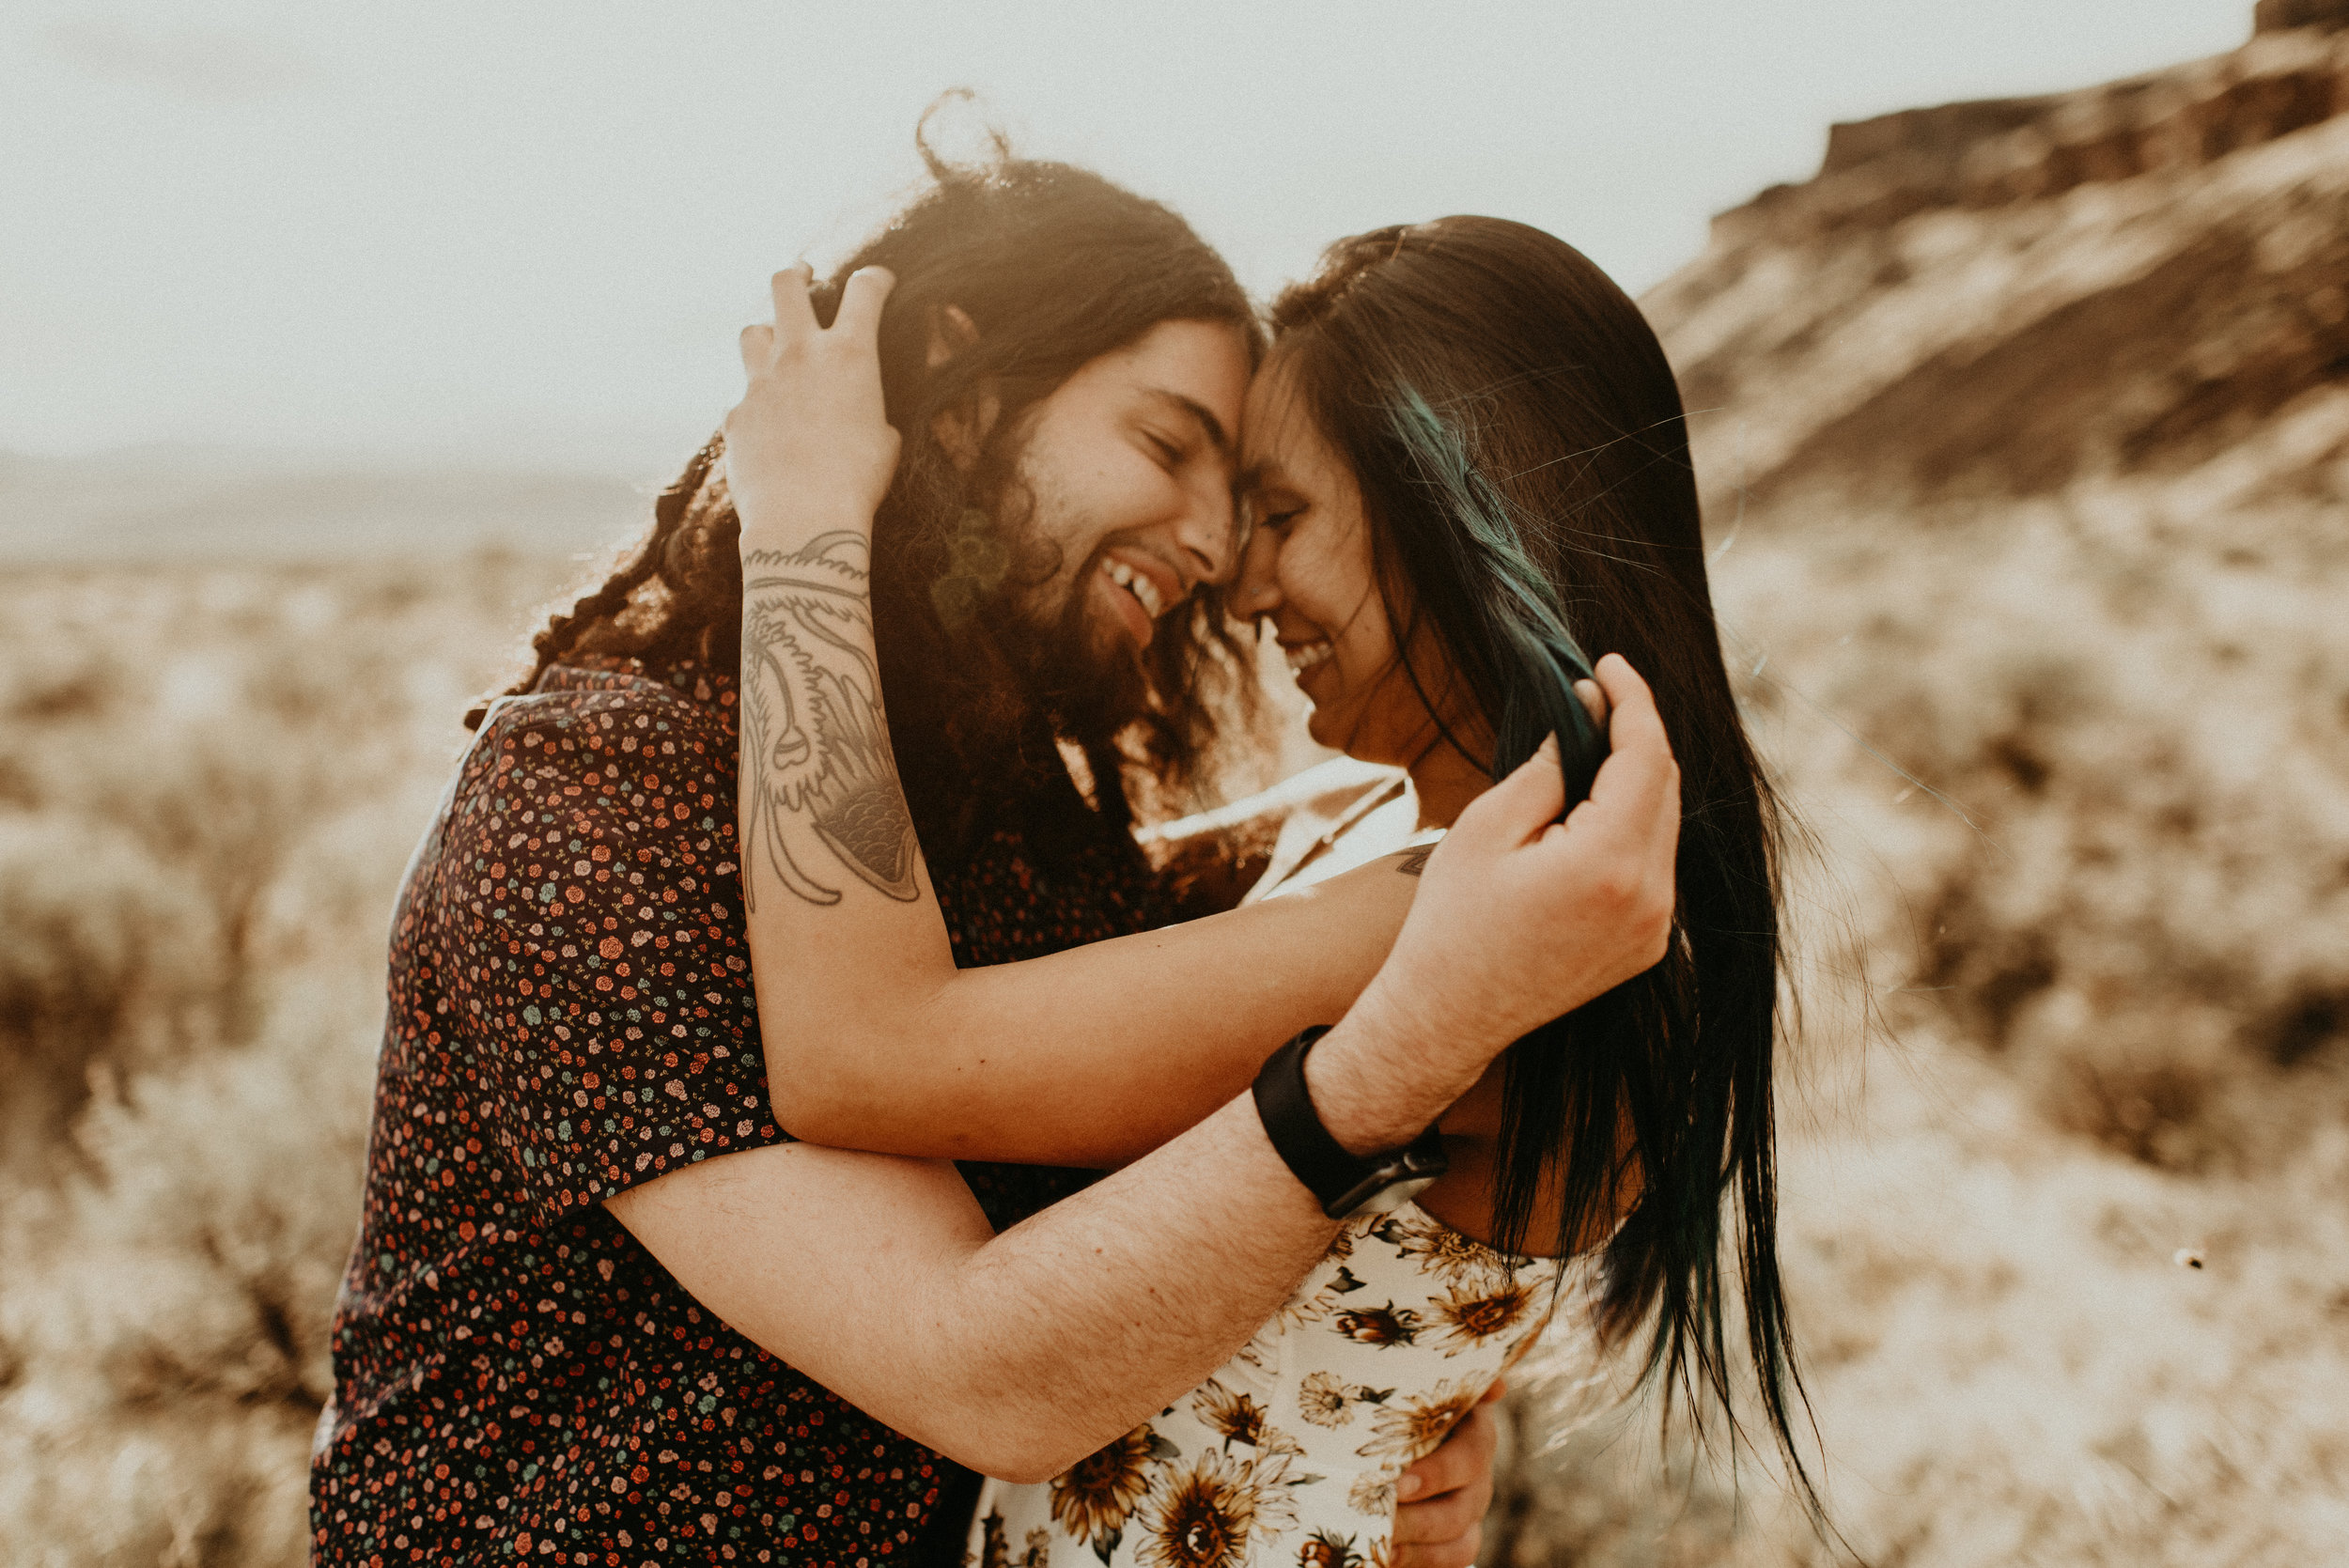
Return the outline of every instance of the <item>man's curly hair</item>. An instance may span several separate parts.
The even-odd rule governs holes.
[[[1011,158],[998,137],[993,159],[974,167],[946,163],[928,145],[926,118],[917,137],[932,183],[814,291],[817,317],[828,324],[848,274],[865,265],[887,266],[897,278],[879,332],[887,416],[904,439],[897,473],[875,520],[872,592],[883,694],[901,778],[927,855],[951,862],[1014,811],[1030,832],[1121,831],[1132,822],[1134,785],[1180,803],[1209,772],[1218,720],[1254,714],[1252,652],[1216,592],[1205,590],[1164,617],[1146,652],[1143,708],[1118,736],[1081,737],[1096,800],[1086,822],[1036,820],[1039,800],[1066,800],[1068,791],[1038,787],[1066,776],[1051,695],[1034,678],[1033,629],[989,601],[957,600],[957,544],[967,556],[972,511],[995,538],[1033,558],[1036,546],[1019,544],[1032,503],[1016,477],[1032,411],[1081,366],[1172,320],[1229,323],[1260,356],[1262,331],[1231,269],[1174,212],[1079,167]],[[723,486],[722,438],[712,438],[656,503],[650,530],[607,581],[536,635],[536,666],[512,691],[530,691],[548,666],[584,655],[634,657],[652,668],[690,661],[729,675],[739,675],[741,588],[737,520]],[[957,465],[935,433],[940,414],[973,411],[993,405],[978,460]],[[1059,563],[1013,558],[1014,581],[1043,582]],[[961,339],[941,365],[929,363],[940,338]],[[956,310],[976,332],[951,332]]]

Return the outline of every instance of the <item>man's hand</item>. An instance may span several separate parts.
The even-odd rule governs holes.
[[[1559,820],[1565,796],[1553,735],[1530,761],[1468,805],[1432,856],[1421,890],[1378,986],[1402,981],[1444,1033],[1507,1042],[1653,967],[1666,951],[1675,899],[1674,866],[1680,822],[1679,776],[1649,687],[1620,655],[1608,654],[1595,669],[1608,706],[1610,748],[1587,798]]]
[[[1395,946],[1368,988],[1305,1064],[1311,1099],[1333,1138],[1355,1154],[1406,1145],[1424,1128],[1426,1106],[1455,1104],[1509,1043],[1656,965],[1666,952],[1673,919],[1680,788],[1678,770],[1650,690],[1626,660],[1610,652],[1595,667],[1609,707],[1610,750],[1588,797],[1559,821],[1565,796],[1554,735],[1529,760],[1470,804],[1434,851]]]
[[[1504,1384],[1497,1380],[1477,1406],[1455,1425],[1439,1448],[1406,1470],[1398,1484],[1395,1568],[1471,1568],[1481,1547],[1481,1527],[1493,1497],[1493,1463],[1498,1438],[1498,1422],[1489,1408],[1504,1393]]]
[[[744,328],[739,346],[748,382],[743,399],[725,418],[727,483],[746,539],[768,529],[800,527],[808,534],[847,526],[869,535],[873,515],[887,491],[898,455],[898,434],[887,422],[877,341],[881,311],[895,279],[883,268],[864,268],[848,277],[832,328],[818,327],[808,295],[812,273],[804,264],[773,275],[774,322]]]

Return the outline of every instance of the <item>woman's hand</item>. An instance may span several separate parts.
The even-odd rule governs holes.
[[[1610,752],[1588,798],[1560,821],[1564,791],[1553,736],[1530,761],[1471,803],[1435,850],[1392,955],[1377,983],[1383,991],[1392,980],[1441,1017],[1429,1019],[1445,1036],[1506,1043],[1656,965],[1665,953],[1675,902],[1675,855],[1680,823],[1678,770],[1648,686],[1619,655],[1608,655],[1595,669],[1609,704]]]
[[[1505,1393],[1505,1383],[1498,1379],[1434,1452],[1409,1467],[1398,1481],[1394,1568],[1473,1568],[1481,1545],[1481,1525],[1494,1496],[1494,1463],[1500,1431],[1490,1409]]]
[[[878,326],[894,277],[883,268],[864,268],[848,277],[832,327],[818,327],[809,298],[811,270],[803,264],[773,276],[774,325],[744,328],[739,346],[749,382],[744,397],[724,419],[726,480],[746,540],[755,533],[792,538],[848,526],[866,532],[894,475],[900,439],[886,418],[878,349]]]

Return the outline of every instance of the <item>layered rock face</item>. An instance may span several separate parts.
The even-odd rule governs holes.
[[[1781,1247],[1836,1522],[1864,1560],[1937,1568],[2025,1561],[2075,1568],[2292,1564],[2341,1558],[2342,1454],[2349,1453],[2349,0],[2263,0],[2254,37],[2230,54],[2077,93],[1919,110],[1834,130],[1820,175],[1721,216],[1704,254],[1642,302],[1672,354],[1691,412],[1723,641],[1750,727],[1824,854],[1794,857],[1805,1029],[1781,1058]],[[1637,1444],[1654,1415],[1590,1413],[1571,1385],[1527,1418],[1528,1446],[1564,1434],[1519,1469],[1480,1561],[1516,1567],[1840,1561],[1772,1490]],[[1852,1027],[1838,1002],[1858,999],[1877,1029]]]
[[[1715,517],[1743,479],[1750,512],[1776,514],[1799,498],[1906,506],[1943,499],[2046,496],[2089,476],[2176,475],[2256,442],[2274,445],[2250,489],[2341,495],[2331,464],[2349,438],[2349,31],[2309,26],[2259,34],[2236,53],[2075,93],[1917,109],[1832,129],[1821,173],[1805,185],[1775,187],[1716,220],[1707,251],[1642,302],[1663,334],[1693,411],[1701,467]],[[2349,23],[2341,0],[2268,0],[2263,15]]]
[[[1689,411],[1724,628],[1748,701],[1797,791],[1859,834],[1845,858],[1870,884],[1875,972],[1927,999],[1962,1037],[2015,1065],[2057,1122],[2153,1163],[2204,1169],[2272,1144],[2246,1063],[2322,1060],[2349,1030],[2349,4],[2291,0],[2262,14],[2327,23],[2259,31],[2235,53],[2074,93],[1916,110],[1833,129],[1821,173],[1720,216],[1704,254],[1642,301],[1672,357]]]

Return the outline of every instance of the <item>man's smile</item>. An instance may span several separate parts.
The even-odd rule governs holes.
[[[1106,596],[1112,614],[1123,624],[1138,647],[1146,648],[1152,640],[1156,619],[1184,597],[1185,586],[1180,577],[1159,559],[1143,551],[1125,549],[1105,555],[1095,574],[1096,584]]]

